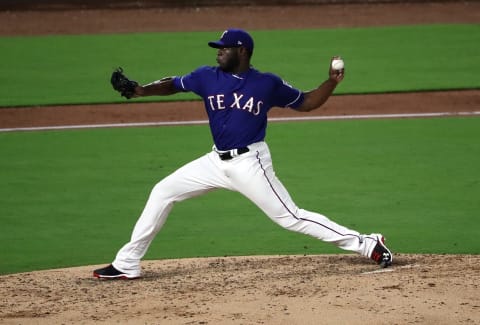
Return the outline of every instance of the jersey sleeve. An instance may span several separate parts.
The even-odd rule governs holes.
[[[274,75],[271,75],[276,85],[274,95],[274,105],[280,107],[296,109],[298,107],[303,103],[304,97],[304,93],[300,90],[293,87],[285,81],[279,77]]]
[[[203,88],[202,86],[203,84],[202,80],[204,72],[207,67],[201,67],[188,74],[181,76],[174,77],[173,82],[175,87],[179,90],[185,92],[193,92],[201,96]]]

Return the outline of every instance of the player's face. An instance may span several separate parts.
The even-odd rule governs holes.
[[[219,66],[223,71],[228,72],[236,72],[236,69],[240,66],[239,48],[219,48],[217,54],[217,62]]]

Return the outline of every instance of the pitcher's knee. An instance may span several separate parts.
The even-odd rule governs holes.
[[[295,231],[302,222],[301,220],[295,217],[290,214],[287,214],[283,215],[271,216],[270,218],[276,223],[282,227],[289,230]]]
[[[170,201],[174,201],[170,192],[166,186],[161,182],[159,182],[154,186],[152,190],[151,189],[150,197],[153,198],[158,201],[162,201],[166,202]]]

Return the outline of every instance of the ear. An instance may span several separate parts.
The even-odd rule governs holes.
[[[242,46],[240,47],[239,48],[239,54],[246,57],[247,59],[249,56],[249,54],[247,49],[243,46]]]

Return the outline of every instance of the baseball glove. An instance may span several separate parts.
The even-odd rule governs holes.
[[[123,70],[120,66],[112,74],[111,79],[111,83],[113,87],[116,91],[120,92],[121,96],[122,96],[128,99],[132,98],[135,94],[135,89],[138,84],[136,81],[130,80],[123,74]]]

